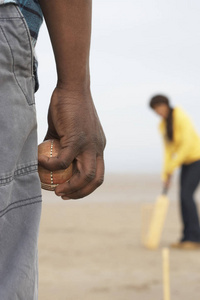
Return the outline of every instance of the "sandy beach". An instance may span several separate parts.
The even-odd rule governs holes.
[[[160,192],[160,180],[159,175],[148,175],[108,174],[103,186],[94,193],[85,199],[73,201],[64,201],[58,198],[51,192],[43,191],[43,206],[39,242],[39,300],[156,300],[163,300],[162,267],[162,248],[178,240],[181,227],[179,218],[177,179],[174,179],[169,195],[170,205],[160,246],[157,250],[152,251],[145,249],[141,243],[141,230],[142,226],[141,211],[144,203],[153,203]],[[200,300],[200,251],[190,251],[170,250],[170,272],[171,300]],[[196,196],[200,201],[200,194],[199,189]]]

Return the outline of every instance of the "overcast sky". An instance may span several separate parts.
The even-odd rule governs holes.
[[[160,172],[162,157],[162,144],[157,127],[159,120],[148,107],[149,98],[156,93],[163,93],[167,95],[175,106],[181,106],[189,113],[196,127],[200,133],[200,2],[196,0],[170,0],[164,1],[154,0],[93,0],[93,22],[90,64],[91,68],[91,87],[95,104],[107,137],[107,146],[105,154],[107,172]],[[39,61],[40,90],[36,95],[36,101],[38,114],[39,142],[43,139],[47,128],[46,119],[48,105],[51,93],[55,85],[56,79],[55,65],[47,31],[43,23],[37,47],[37,53]]]

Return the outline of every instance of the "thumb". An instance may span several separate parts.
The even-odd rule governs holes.
[[[45,155],[39,154],[38,157],[38,164],[46,169],[50,171],[54,171],[63,169],[67,169],[74,160],[76,156],[75,155],[74,151],[71,150],[73,149],[65,148],[60,151],[56,157],[48,157]]]

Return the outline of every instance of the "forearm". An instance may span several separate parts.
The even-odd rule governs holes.
[[[169,167],[172,155],[172,150],[169,144],[164,139],[164,155],[163,159],[162,176],[162,180],[165,181],[166,181],[170,173],[169,172]]]
[[[48,113],[48,127],[46,139],[56,138],[60,140],[61,149],[56,157],[48,158],[45,156],[39,156],[39,163],[45,168],[52,171],[66,168],[73,162],[74,168],[74,172],[70,180],[57,186],[55,191],[56,195],[61,196],[63,200],[72,199],[78,199],[86,196],[94,191],[103,182],[104,172],[104,164],[103,153],[106,142],[104,133],[94,106],[91,95],[90,90],[89,57],[91,29],[91,10],[92,0],[39,0],[47,25],[52,44],[56,62],[58,78],[57,86],[52,95]]]
[[[88,90],[90,85],[89,62],[90,41],[91,33],[91,16],[92,0],[39,0],[42,9],[49,33],[55,57],[58,77],[58,86],[69,90],[70,91],[83,91]]]

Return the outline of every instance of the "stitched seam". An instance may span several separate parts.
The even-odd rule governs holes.
[[[0,17],[0,20],[9,20],[16,19],[20,19],[22,17]]]
[[[18,174],[15,176],[14,177],[14,178],[23,176],[31,174],[37,172],[36,168],[35,170],[32,170],[25,173]]]
[[[9,207],[18,203],[21,203],[29,200],[33,200],[41,197],[41,195],[40,195],[30,198],[25,199],[16,201],[10,204],[5,208],[2,210],[0,210],[0,214],[7,210]]]
[[[17,169],[14,173],[14,177],[25,175],[33,172],[37,171],[38,167],[38,165],[36,164],[32,165],[30,165],[26,167],[21,167],[23,168]]]
[[[0,179],[0,185],[5,185],[9,183],[13,180],[13,176],[9,176],[9,177],[2,179]]]
[[[4,186],[10,183],[14,180],[14,178],[27,175],[38,171],[38,165],[36,164],[34,165],[29,165],[29,166],[18,169],[14,172],[14,176],[12,175],[9,176],[5,178],[0,178],[0,186]],[[24,171],[24,172],[22,171],[23,169]]]
[[[32,42],[31,31],[22,12],[21,11],[18,6],[15,6],[15,8],[17,11],[23,23],[26,30],[27,37],[29,41],[29,45],[31,53],[31,76],[35,81],[34,70],[34,53],[33,46]],[[29,100],[28,103],[31,107],[31,105],[35,105],[35,101],[34,101],[30,103],[29,104]],[[35,83],[34,84],[35,86]]]
[[[37,166],[37,165],[35,162],[34,164],[26,165],[28,166],[18,168],[15,172],[19,171],[23,169],[29,168]]]
[[[23,23],[26,30],[27,37],[29,41],[29,43],[31,54],[31,76],[33,76],[33,52],[31,40],[30,36],[29,29],[27,26],[27,22],[26,24],[24,17],[22,15],[21,19]],[[21,13],[17,6],[16,7],[16,8],[20,14],[21,14]]]
[[[21,85],[19,83],[15,73],[14,62],[14,56],[9,42],[1,25],[0,26],[1,30],[4,36],[4,38],[5,38],[9,48],[12,58],[13,62],[13,66],[12,67],[14,68],[12,68],[15,80],[16,80],[17,84],[24,95],[26,99],[27,103],[28,101],[28,100],[26,96],[26,95],[21,87]]]
[[[18,206],[11,208],[1,215],[0,214],[0,219],[2,217],[10,211],[14,209],[21,208],[19,207],[24,207],[30,205],[38,203],[41,203],[43,201],[41,200],[39,201],[37,201],[30,203]]]

